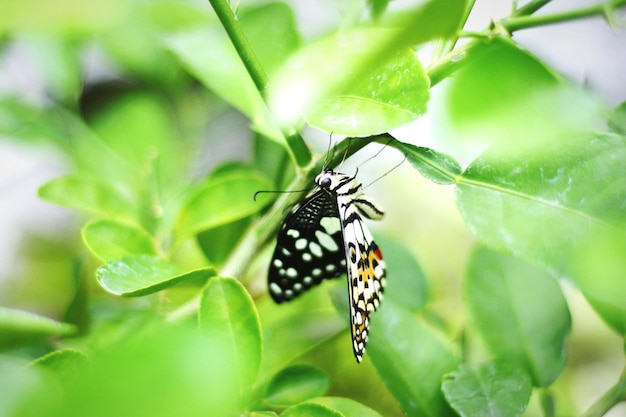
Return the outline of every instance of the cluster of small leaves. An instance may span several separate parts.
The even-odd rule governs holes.
[[[37,108],[17,98],[2,99],[1,132],[26,140],[48,139],[64,148],[76,172],[48,182],[38,192],[43,199],[85,212],[89,219],[80,232],[90,254],[101,262],[94,273],[98,283],[112,297],[76,291],[75,301],[91,302],[91,324],[59,322],[14,309],[0,308],[0,346],[5,349],[36,348],[50,352],[31,363],[19,355],[0,357],[0,414],[25,416],[142,415],[359,416],[399,415],[422,416],[518,416],[525,411],[534,392],[549,389],[565,368],[571,317],[557,276],[573,283],[620,338],[626,336],[626,239],[626,185],[622,161],[626,160],[624,105],[612,112],[606,131],[591,129],[595,103],[505,36],[488,36],[463,45],[463,59],[443,59],[427,71],[411,47],[441,38],[456,39],[469,11],[465,1],[426,1],[397,15],[385,13],[390,1],[367,1],[372,21],[303,45],[292,10],[282,2],[238,10],[233,21],[227,2],[211,0],[219,20],[200,5],[159,1],[150,4],[101,1],[87,8],[76,2],[73,11],[39,26],[23,17],[36,16],[34,0],[4,11],[16,20],[0,19],[1,29],[56,33],[55,42],[33,36],[33,42],[45,43],[57,63],[50,71],[50,92],[58,104]],[[405,246],[383,236],[376,238],[384,251],[390,277],[382,309],[374,315],[365,364],[354,364],[348,340],[345,284],[325,283],[326,291],[314,291],[289,305],[275,306],[254,281],[256,263],[289,203],[289,197],[274,202],[265,194],[254,200],[255,191],[286,187],[300,190],[316,171],[301,164],[291,185],[284,181],[307,155],[292,133],[305,123],[325,131],[376,141],[398,149],[428,181],[455,187],[457,205],[466,224],[481,242],[470,255],[461,290],[469,319],[468,338],[483,340],[486,352],[479,362],[467,358],[449,317],[434,313],[425,274]],[[464,166],[453,156],[385,134],[425,114],[434,76],[450,70],[450,64],[458,71],[448,89],[450,123],[471,136],[494,137],[485,151]],[[230,106],[249,119],[254,159],[248,164],[224,164],[201,176],[193,168],[203,147],[201,120],[209,124]],[[138,79],[153,87],[122,89],[106,101],[91,103],[80,78],[75,39],[95,33],[101,47],[129,80]]]

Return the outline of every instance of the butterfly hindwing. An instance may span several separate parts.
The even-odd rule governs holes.
[[[351,333],[355,358],[360,362],[364,353],[368,337],[370,313],[378,308],[382,299],[386,277],[385,267],[381,252],[358,214],[349,217],[344,226],[344,232],[346,243],[346,254],[348,261],[348,281],[351,328]]]
[[[336,201],[332,195],[325,190],[319,189],[299,204],[287,215],[279,231],[277,239],[277,245],[270,265],[268,277],[270,295],[278,303],[291,300],[325,279],[336,278],[345,272],[344,241],[339,220]]]

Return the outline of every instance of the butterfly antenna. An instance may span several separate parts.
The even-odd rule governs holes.
[[[363,187],[363,188],[367,188],[368,187],[375,183],[389,174],[394,170],[404,163],[407,159],[406,155],[404,155],[403,159],[397,164],[380,176],[374,180]]]
[[[340,166],[344,163],[347,158],[348,151],[350,147],[350,142],[352,139],[353,138],[349,137],[344,140],[347,140],[348,142],[343,154],[342,158],[338,166]]]
[[[331,153],[331,149],[332,151],[334,157],[334,150],[332,144],[332,138],[333,132],[330,132],[330,135],[327,150],[322,167],[322,170],[326,170],[329,164],[332,159]]]
[[[388,140],[381,149],[380,149],[373,155],[368,158],[364,161],[359,164],[359,166],[361,166],[378,156],[389,144],[393,139],[394,138],[389,138]],[[393,170],[395,167],[391,169]]]

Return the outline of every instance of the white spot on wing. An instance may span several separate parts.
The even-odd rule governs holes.
[[[270,283],[270,290],[273,294],[277,294],[278,295],[282,294],[282,290],[279,285],[274,282]]]
[[[330,235],[319,230],[315,232],[315,235],[318,240],[322,246],[324,246],[327,250],[331,251],[336,252],[339,248],[336,243]]]
[[[339,219],[334,217],[323,217],[320,221],[321,225],[328,234],[331,235],[339,231],[341,226],[340,225]]]
[[[319,258],[323,257],[323,253],[320,245],[315,242],[310,242],[309,245],[309,249],[312,254]]]

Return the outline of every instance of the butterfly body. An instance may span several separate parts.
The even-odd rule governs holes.
[[[315,178],[316,188],[288,213],[278,233],[276,250],[270,264],[268,277],[269,293],[276,303],[288,302],[325,279],[337,278],[346,272],[348,278],[351,330],[355,358],[360,362],[364,352],[368,334],[370,313],[379,307],[385,285],[386,271],[381,252],[362,220],[362,216],[372,219],[381,219],[385,213],[370,197],[363,193],[362,186],[354,177],[325,169]]]

